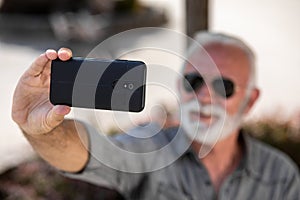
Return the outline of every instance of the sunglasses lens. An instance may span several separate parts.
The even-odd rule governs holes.
[[[230,97],[234,94],[234,84],[231,80],[225,79],[218,79],[212,82],[213,86],[213,87],[216,93],[223,97],[229,98]]]
[[[187,92],[191,92],[196,90],[203,85],[204,81],[202,77],[197,74],[188,74],[184,76],[184,80],[183,83],[184,87]]]
[[[231,97],[234,93],[234,89],[235,85],[234,84],[231,80],[224,78],[218,78],[220,79],[216,79],[212,82],[212,86],[215,92],[219,95],[225,98],[227,98]],[[203,86],[204,82],[204,80],[202,76],[196,73],[192,73],[190,74],[186,74],[184,77],[183,85],[184,87],[187,92],[192,92],[197,90],[198,89]]]

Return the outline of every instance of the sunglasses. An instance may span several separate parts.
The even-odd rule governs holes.
[[[229,79],[222,77],[214,79],[211,83],[211,85],[215,93],[224,98],[230,98],[235,92],[235,86],[234,82]],[[183,84],[184,88],[188,93],[195,92],[205,84],[205,80],[204,79],[200,74],[196,73],[190,73],[184,75],[184,79]]]

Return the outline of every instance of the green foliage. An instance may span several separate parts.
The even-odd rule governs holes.
[[[138,1],[139,0],[118,0],[117,2],[116,0],[115,7],[115,11],[118,12],[134,12],[138,11],[139,7],[140,9],[140,5]]]

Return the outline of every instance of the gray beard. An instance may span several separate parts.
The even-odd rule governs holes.
[[[242,120],[242,115],[240,111],[234,116],[229,116],[224,109],[219,106],[213,105],[202,105],[195,99],[187,103],[183,103],[181,106],[181,121],[183,128],[190,139],[198,142],[206,146],[211,147],[215,145],[218,141],[226,138],[232,134],[234,130],[238,128]],[[200,114],[200,112],[206,114],[212,115],[217,118],[213,123],[208,125],[204,123],[199,120],[192,120],[190,114],[191,112],[195,112]]]

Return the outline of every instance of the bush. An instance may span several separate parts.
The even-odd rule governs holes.
[[[300,169],[300,153],[299,155],[300,149],[300,133],[299,129],[294,127],[288,122],[280,122],[275,120],[269,119],[245,124],[244,129],[254,137],[279,149],[291,157]]]

